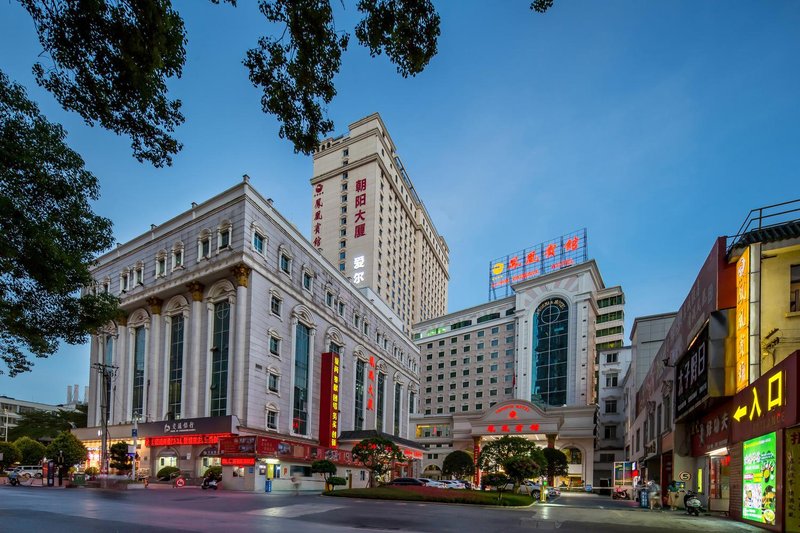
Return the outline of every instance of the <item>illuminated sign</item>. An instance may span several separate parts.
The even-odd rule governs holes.
[[[800,457],[800,428],[797,427],[785,430],[784,457],[793,459],[785,461],[784,490],[786,495],[785,504],[785,531],[800,531],[800,498],[797,497],[800,495],[800,462],[796,458]]]
[[[487,433],[509,433],[514,432],[521,433],[531,431],[538,432],[540,427],[539,424],[531,424],[526,426],[525,424],[505,424],[497,425],[491,424],[487,426]]]
[[[323,190],[323,183],[319,183],[315,185],[313,199],[314,209],[314,213],[312,222],[312,226],[314,237],[313,243],[314,247],[319,248],[321,245],[321,239],[320,235],[321,231],[321,224],[323,219],[321,210],[323,206],[322,196]]]
[[[744,250],[736,265],[736,393],[748,386],[749,382],[749,321],[750,289],[749,285],[750,263],[749,247]]]
[[[691,444],[692,456],[697,457],[702,456],[712,451],[728,446],[730,442],[731,420],[730,414],[731,410],[731,401],[727,400],[689,425]]]
[[[221,457],[221,466],[251,466],[255,465],[255,457]]]
[[[777,485],[776,470],[776,434],[775,432],[743,442],[743,480],[742,495],[743,499],[742,518],[760,523],[775,525],[776,509],[776,489]]]
[[[322,354],[322,367],[320,389],[319,441],[321,446],[337,448],[338,440],[338,427],[340,380],[340,355],[331,351]]]
[[[676,418],[685,414],[701,401],[705,399],[708,393],[708,326],[700,334],[695,342],[689,350],[680,360],[676,369],[676,383],[677,387],[676,398]]]
[[[367,394],[368,392],[367,403],[367,410],[374,410],[375,380],[375,375],[376,361],[375,356],[370,356],[369,360],[368,379],[368,387]]]
[[[582,229],[552,240],[547,241],[521,251],[496,259],[490,263],[490,300],[509,295],[511,285],[587,261],[587,253],[586,230]]]
[[[356,210],[354,220],[355,224],[354,231],[354,238],[359,238],[366,235],[366,212],[359,207],[366,207],[366,200],[367,182],[366,178],[356,180],[356,189],[355,206]]]
[[[365,274],[364,270],[365,266],[365,258],[363,255],[353,258],[353,273],[352,280],[354,284],[360,283],[364,282],[365,278]]]
[[[740,442],[778,429],[795,426],[798,422],[798,395],[797,391],[799,350],[782,361],[734,397],[732,411],[732,442]]]
[[[175,436],[153,437],[149,437],[144,440],[147,447],[166,446],[195,445],[204,445],[217,444],[220,438],[229,437],[230,433],[212,434],[188,435]]]

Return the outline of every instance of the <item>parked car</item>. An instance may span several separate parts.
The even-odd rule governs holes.
[[[396,478],[391,481],[388,485],[399,486],[424,486],[427,484],[420,479],[414,478]]]
[[[13,471],[17,473],[21,477],[29,477],[42,478],[42,467],[37,465],[22,465],[14,468]]]
[[[428,478],[417,478],[424,483],[425,483],[425,486],[436,488],[447,488],[444,483]]]
[[[465,488],[470,490],[474,489],[472,482],[468,480],[457,480],[460,482],[464,484]]]
[[[447,488],[456,489],[460,489],[462,490],[466,488],[464,484],[464,483],[461,482],[457,480],[442,480],[441,483],[447,484]]]
[[[539,498],[541,489],[540,485],[533,482],[534,481],[526,480],[520,484],[518,493],[523,494],[529,494],[535,499]],[[514,483],[510,481],[504,488],[505,491],[512,491],[514,487]]]
[[[550,487],[546,490],[548,490],[548,497],[551,498],[557,497],[561,495],[561,490],[555,487]]]

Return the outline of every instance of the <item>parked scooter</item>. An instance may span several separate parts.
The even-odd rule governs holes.
[[[689,490],[684,497],[684,505],[687,511],[687,515],[694,515],[699,517],[700,511],[704,511],[702,503],[695,492]]]
[[[210,489],[217,490],[221,482],[221,478],[214,476],[210,476],[205,478],[204,477],[201,487],[203,490]]]
[[[13,471],[9,473],[8,477],[9,483],[13,486],[17,486],[20,484],[19,477],[19,473]]]
[[[630,498],[627,491],[622,486],[617,486],[612,493],[612,499],[617,500],[617,499],[624,500],[629,500]]]

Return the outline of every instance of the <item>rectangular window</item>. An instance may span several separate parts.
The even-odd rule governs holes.
[[[302,277],[303,288],[309,291],[313,290],[312,289],[312,278],[311,274],[307,272],[303,272],[303,279]]]
[[[275,393],[279,392],[279,377],[277,374],[270,372],[268,375],[268,390]]]
[[[333,307],[333,294],[330,292],[326,292],[326,305],[329,307]]]
[[[145,354],[145,338],[146,332],[145,327],[141,326],[135,329],[134,340],[134,368],[132,398],[132,418],[139,417],[143,418],[144,382]]]
[[[604,439],[616,439],[617,433],[617,425],[605,425],[604,428]],[[637,431],[637,444],[638,442],[638,429]],[[637,448],[638,450],[638,443]]]
[[[278,415],[277,411],[271,410],[267,410],[266,425],[267,429],[273,430],[277,430],[277,425],[278,427],[277,421]]]
[[[280,269],[287,274],[291,274],[291,260],[288,255],[282,253],[280,256]]]
[[[264,236],[258,232],[254,232],[253,239],[253,246],[254,250],[260,254],[264,254]]]
[[[377,381],[376,410],[376,429],[380,432],[382,432],[384,427],[384,405],[385,383],[385,379],[386,377],[384,373],[379,372]]]
[[[610,373],[606,375],[606,387],[614,387],[618,386],[618,374],[616,373]]]
[[[175,316],[171,317],[170,338],[170,344],[168,404],[168,409],[172,419],[181,419],[181,402],[183,359],[184,323],[184,316],[179,314]]]
[[[179,268],[183,267],[183,249],[173,251],[172,259],[173,257],[172,266],[173,270]]]
[[[415,412],[415,392],[411,391],[410,393],[409,391],[409,399],[408,410],[409,414],[414,414]]]
[[[345,305],[343,302],[339,301],[338,304],[338,314],[343,317],[345,309]]]
[[[401,412],[401,408],[402,388],[400,384],[396,382],[395,386],[394,403],[394,435],[400,435],[401,422],[400,418]]]
[[[272,335],[270,335],[269,348],[270,354],[275,355],[273,356],[280,357],[280,342],[281,342],[279,338]]]
[[[164,276],[166,273],[166,259],[165,257],[161,257],[157,259],[156,266],[156,276]]]
[[[218,248],[223,249],[227,248],[230,244],[230,228],[222,230],[219,236]]]
[[[792,265],[790,268],[790,312],[800,312],[800,265]]]
[[[606,400],[605,403],[605,413],[617,413],[617,401],[615,400]]]
[[[144,271],[143,273],[143,268],[139,267],[135,270],[135,276],[136,284],[138,285],[142,285],[143,283],[143,277]]]
[[[271,312],[273,315],[280,316],[281,314],[281,303],[282,303],[281,299],[274,295],[271,298]]]
[[[212,355],[211,376],[211,407],[210,416],[223,416],[227,414],[227,392],[229,348],[230,305],[228,301],[215,303],[213,311]]]
[[[363,430],[364,418],[363,405],[364,407],[364,389],[365,367],[365,362],[357,359],[356,366],[354,414],[354,430]]]
[[[610,353],[606,354],[606,363],[617,363],[618,361],[618,353]]]
[[[295,373],[292,430],[297,434],[305,435],[309,433],[308,418],[310,355],[309,339],[310,331],[308,327],[299,322],[296,327],[295,358],[294,367]]]
[[[200,259],[206,259],[210,257],[210,237],[206,237],[200,240]]]

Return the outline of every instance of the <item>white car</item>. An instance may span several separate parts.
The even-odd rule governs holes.
[[[447,484],[447,488],[456,489],[465,489],[466,487],[463,483],[457,480],[442,480],[441,483]]]
[[[529,494],[535,499],[539,498],[541,489],[540,485],[533,482],[529,480],[524,480],[520,485],[518,491],[519,494]],[[505,486],[504,490],[508,491],[512,491],[514,487],[514,483],[510,482]]]
[[[417,478],[424,483],[425,483],[425,486],[436,488],[450,488],[443,483],[429,478]]]

